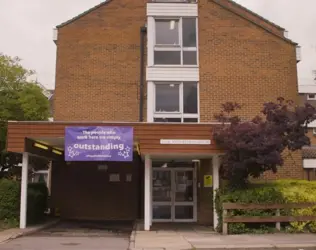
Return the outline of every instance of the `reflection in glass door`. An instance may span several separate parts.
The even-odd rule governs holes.
[[[153,208],[153,220],[166,221],[171,221],[172,217],[172,213],[171,208],[172,202],[171,191],[172,193],[171,180],[171,171],[168,171],[164,169],[161,169],[157,170],[153,170],[152,181],[152,186]]]
[[[167,169],[161,168],[154,168],[153,171],[152,189],[153,205],[153,221],[168,222],[166,221],[191,222],[196,221],[196,183],[195,170],[191,168],[171,168]]]
[[[175,169],[174,172],[175,183],[175,187],[174,194],[175,192],[174,207],[174,221],[193,221],[195,216],[194,215],[195,204],[194,193],[194,184],[193,186],[194,178],[194,173],[193,169],[185,170],[179,170]]]

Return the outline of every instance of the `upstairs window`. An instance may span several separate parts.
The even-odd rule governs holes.
[[[154,117],[154,122],[187,122],[194,123],[198,122],[199,118],[198,109],[198,83],[194,82],[163,82],[159,83],[155,83],[155,94]]]
[[[190,17],[186,18],[182,18],[168,19],[155,19],[155,29],[154,62],[155,65],[197,65],[197,36],[196,32],[197,28],[196,18],[192,18]]]
[[[316,94],[308,94],[307,96],[307,100],[316,100]]]

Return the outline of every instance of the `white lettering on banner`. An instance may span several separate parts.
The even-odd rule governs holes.
[[[209,145],[211,144],[211,140],[192,140],[176,139],[161,139],[160,142],[160,144],[172,144],[189,145]]]

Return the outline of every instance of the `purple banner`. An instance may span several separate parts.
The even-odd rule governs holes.
[[[125,161],[123,162],[133,161],[133,127],[113,127],[100,126],[96,127],[65,127],[65,161]]]

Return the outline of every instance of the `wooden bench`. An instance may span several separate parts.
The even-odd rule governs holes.
[[[228,234],[228,223],[276,223],[276,228],[279,232],[281,229],[281,222],[297,222],[312,221],[316,221],[316,216],[280,216],[280,209],[289,209],[308,208],[316,206],[316,203],[300,203],[278,204],[251,204],[229,203],[223,203],[223,234]],[[231,216],[230,213],[231,210],[275,210],[275,216]]]

